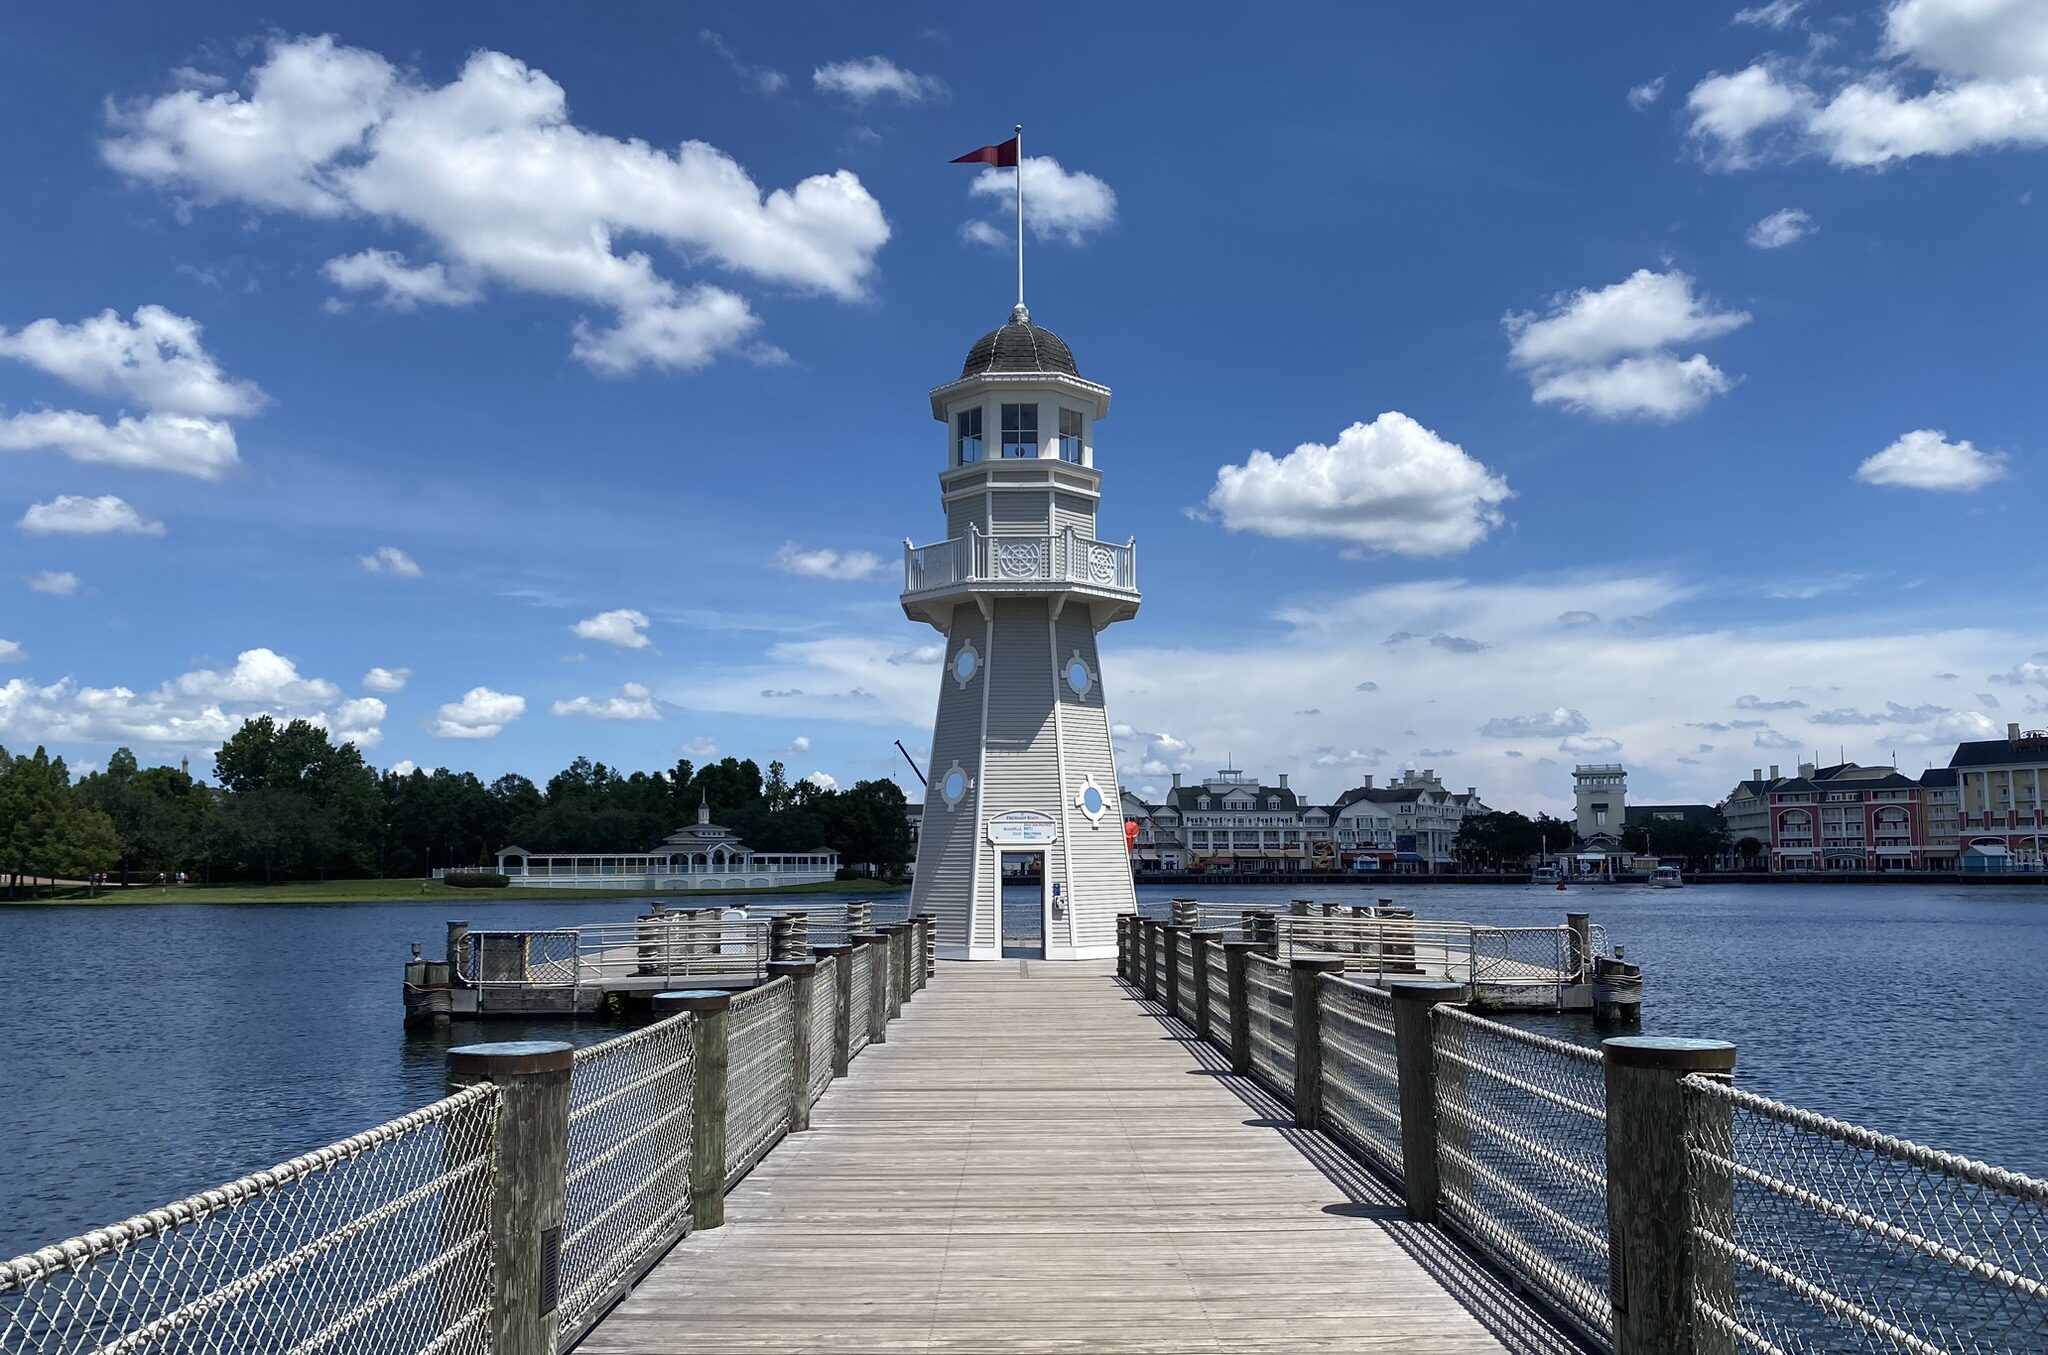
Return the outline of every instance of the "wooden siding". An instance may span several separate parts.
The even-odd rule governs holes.
[[[995,603],[985,757],[987,762],[982,809],[984,819],[1009,810],[1033,810],[1059,817],[1060,799],[1052,708],[1054,675],[1050,663],[1049,603],[1043,598],[998,598]],[[1000,881],[992,870],[978,887],[977,921],[985,905],[994,921],[1000,914]],[[1046,852],[1045,870],[1053,881],[1066,881],[1064,836]],[[989,847],[987,860],[994,861],[994,849]]]
[[[1051,492],[1041,487],[1029,489],[997,489],[992,496],[992,532],[1044,533],[1049,530]]]
[[[946,661],[941,676],[926,794],[911,901],[913,911],[930,911],[937,916],[939,945],[965,945],[970,931],[972,899],[971,877],[978,840],[974,791],[949,810],[938,787],[956,759],[972,781],[980,777],[979,755],[984,683],[987,677],[988,631],[978,607],[970,602],[956,606],[946,645]],[[952,659],[969,640],[982,655],[982,665],[974,678],[963,686],[952,677]]]
[[[1069,604],[1056,622],[1056,671],[1063,672],[1068,659],[1078,651],[1096,677],[1086,696],[1077,696],[1063,679],[1058,685],[1065,750],[1068,803],[1077,797],[1084,777],[1092,777],[1109,806],[1096,826],[1076,809],[1069,812],[1072,825],[1070,911],[1074,921],[1074,944],[1083,947],[1115,946],[1115,915],[1137,907],[1122,825],[1121,802],[1095,631],[1086,605]]]
[[[1052,515],[1052,527],[1055,532],[1062,532],[1071,527],[1083,537],[1093,538],[1096,530],[1095,505],[1093,501],[1080,495],[1066,492],[1057,492],[1054,496]]]

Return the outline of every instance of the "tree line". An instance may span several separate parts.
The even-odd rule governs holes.
[[[715,818],[757,851],[804,851],[831,846],[843,861],[885,876],[901,875],[912,850],[903,793],[892,780],[863,781],[843,790],[788,779],[784,765],[728,758],[698,766],[683,758],[667,771],[629,773],[580,757],[541,786],[514,772],[489,780],[443,768],[400,773],[368,766],[354,743],[335,744],[317,724],[261,717],[247,721],[214,755],[214,785],[169,766],[142,767],[130,748],[117,749],[104,768],[74,781],[61,756],[0,752],[0,873],[11,895],[26,883],[55,879],[188,877],[203,881],[424,876],[437,867],[493,864],[495,851],[512,844],[537,852],[639,853],[652,848],[709,802]]]
[[[1451,847],[1453,857],[1467,870],[1520,870],[1544,854],[1555,856],[1575,851],[1579,841],[1573,822],[1541,815],[1532,819],[1512,810],[1467,816],[1461,823]],[[1678,819],[1656,819],[1622,828],[1617,838],[1623,851],[1683,860],[1690,869],[1710,870],[1732,850],[1725,828]],[[1763,850],[1751,837],[1732,847],[1747,863]]]

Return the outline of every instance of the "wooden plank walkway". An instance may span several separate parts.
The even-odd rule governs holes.
[[[1280,1106],[1115,978],[1112,964],[949,964],[815,1106],[812,1131],[789,1137],[727,1197],[727,1226],[689,1237],[578,1348],[587,1355],[665,1352],[1047,1352],[1396,1351],[1430,1355],[1507,1351],[1554,1355],[1574,1348],[1434,1229],[1405,1222],[1392,1195],[1321,1138],[1282,1126]]]

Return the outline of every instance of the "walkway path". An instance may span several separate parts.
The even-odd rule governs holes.
[[[727,1225],[680,1244],[578,1348],[587,1355],[668,1352],[1202,1352],[1563,1352],[1572,1349],[1432,1229],[1405,1223],[1391,1196],[1318,1137],[1279,1126],[1280,1107],[1114,978],[1111,964],[950,963],[814,1107],[812,1131],[786,1139],[727,1199]]]

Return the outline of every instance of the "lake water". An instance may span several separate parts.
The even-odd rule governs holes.
[[[464,916],[477,928],[565,926],[630,918],[633,900],[229,906],[0,907],[0,957],[7,961],[9,1026],[0,1059],[0,1259],[136,1213],[367,1128],[440,1096],[446,1045],[534,1034],[588,1043],[616,1032],[600,1022],[497,1022],[408,1034],[401,1021],[401,967],[413,940],[438,956],[448,916]],[[2048,1056],[2037,998],[2048,963],[2048,891],[2037,887],[1690,886],[1681,891],[1419,886],[1392,881],[1300,891],[1237,888],[1141,889],[1148,912],[1176,893],[1250,906],[1282,906],[1290,891],[1351,903],[1389,894],[1424,918],[1555,925],[1567,906],[1589,911],[1646,971],[1645,1031],[1732,1039],[1740,1048],[1738,1082],[1809,1108],[2038,1175],[2048,1175]],[[1010,934],[1034,931],[1035,885],[1012,899]],[[877,900],[878,917],[901,916],[903,898]]]

